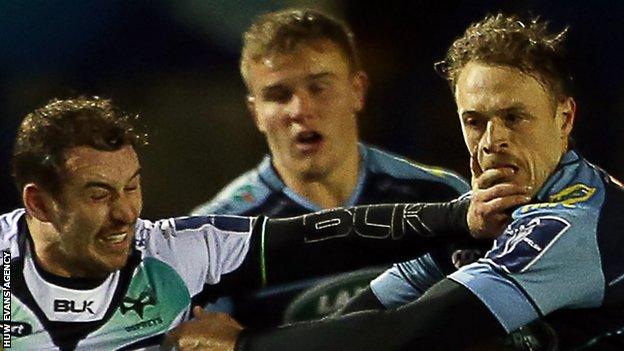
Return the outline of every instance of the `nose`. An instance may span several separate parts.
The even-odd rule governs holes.
[[[285,110],[287,114],[290,119],[299,119],[307,117],[311,115],[310,111],[311,107],[310,97],[305,91],[300,91],[293,94],[286,107]]]
[[[509,147],[509,142],[510,132],[508,128],[504,124],[504,123],[497,118],[491,118],[487,123],[486,129],[481,141],[482,143],[482,148],[485,153],[496,153],[501,152],[505,150]]]
[[[131,195],[125,194],[120,194],[114,201],[112,205],[111,211],[111,215],[112,219],[119,223],[124,224],[132,224],[136,219],[138,215],[137,206],[136,202]]]

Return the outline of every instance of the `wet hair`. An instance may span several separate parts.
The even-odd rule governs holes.
[[[456,39],[448,50],[445,59],[435,65],[437,71],[445,77],[454,92],[459,75],[466,64],[472,61],[492,65],[508,66],[519,70],[537,79],[544,87],[549,89],[556,99],[561,100],[572,95],[572,83],[565,57],[565,49],[563,44],[568,30],[567,26],[559,32],[550,32],[548,28],[549,23],[537,17],[525,20],[513,15],[498,14],[486,16],[483,20],[471,24],[460,38]]]
[[[352,31],[346,24],[325,14],[315,10],[307,9],[288,9],[264,14],[257,19],[244,34],[240,66],[241,74],[248,87],[249,71],[250,62],[257,62],[270,55],[288,53],[296,49],[298,45],[320,40],[328,40],[336,44],[342,50],[352,72],[359,70],[360,66],[358,55]]]
[[[146,145],[146,134],[137,132],[133,124],[137,117],[128,114],[115,107],[110,100],[97,97],[79,97],[74,99],[60,100],[56,99],[26,115],[19,128],[12,156],[12,174],[19,193],[27,183],[35,183],[54,194],[58,194],[62,187],[62,178],[65,161],[65,151],[73,147],[85,146],[104,151],[116,151],[127,145],[135,146]]]

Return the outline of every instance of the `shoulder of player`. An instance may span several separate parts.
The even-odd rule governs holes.
[[[563,237],[572,240],[580,240],[584,241],[597,236],[601,210],[604,199],[604,188],[600,186],[575,182],[551,192],[546,199],[517,208],[512,215],[513,220],[504,233],[503,237],[518,238],[522,240],[528,237],[539,247],[548,247],[553,245]]]
[[[0,244],[0,250],[7,250],[11,248],[12,243],[17,241],[18,227],[18,223],[20,219],[25,215],[25,210],[20,208],[10,212],[0,215],[0,232],[2,236],[2,240]]]
[[[253,225],[254,217],[231,215],[217,215],[186,216],[167,218],[154,221],[143,219],[139,219],[135,226],[135,247],[142,249],[156,242],[163,241],[167,241],[172,238],[176,238],[178,242],[186,241],[192,243],[198,240],[204,242],[203,236],[209,232],[214,234],[215,230],[220,233],[240,235],[250,233]],[[183,233],[185,234],[180,236],[177,235]]]
[[[588,217],[597,217],[604,205],[607,188],[608,174],[600,169],[587,162],[583,161],[565,167],[567,168],[553,179],[549,180],[545,186],[547,190],[546,194],[538,194],[539,200],[520,207],[514,211],[513,218],[531,217],[545,215],[565,217],[575,221],[584,220]]]
[[[242,214],[250,212],[252,209],[262,205],[271,194],[271,190],[261,179],[257,169],[253,169],[243,174],[234,180],[220,191],[213,199],[195,208],[190,214],[196,215],[219,214]]]
[[[449,186],[459,193],[464,193],[470,189],[468,183],[459,175],[452,171],[439,167],[422,164],[371,146],[365,146],[367,153],[367,167],[370,172],[380,174],[386,174],[398,179],[420,181],[425,181],[439,183]]]

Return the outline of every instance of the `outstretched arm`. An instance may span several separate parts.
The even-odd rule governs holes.
[[[258,288],[262,286],[282,283],[349,270],[371,265],[395,262],[416,256],[433,248],[452,241],[471,239],[466,224],[468,200],[442,203],[371,205],[328,210],[285,219],[269,219],[261,216],[255,222],[245,260],[237,270],[224,276],[219,286],[212,289],[215,296]]]

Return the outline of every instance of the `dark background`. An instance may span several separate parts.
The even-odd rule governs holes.
[[[618,177],[624,177],[623,135],[624,89],[620,82],[624,74],[624,40],[622,25],[624,2],[555,0],[547,1],[322,1],[238,1],[218,0],[94,1],[32,1],[4,0],[0,5],[0,214],[18,206],[20,201],[9,177],[9,157],[17,125],[25,114],[55,97],[64,98],[82,94],[109,97],[124,109],[141,115],[143,124],[151,134],[151,144],[141,151],[145,200],[144,217],[151,218],[185,214],[197,204],[210,198],[233,178],[256,164],[267,148],[248,115],[244,103],[245,90],[238,71],[241,34],[257,14],[290,6],[303,6],[323,9],[347,21],[353,27],[371,83],[367,107],[360,120],[363,140],[426,163],[449,167],[468,177],[468,162],[451,94],[445,83],[432,69],[433,62],[442,58],[448,45],[472,22],[497,11],[539,15],[550,20],[554,29],[571,25],[568,41],[576,83],[579,114],[576,126],[576,138],[580,152]]]

